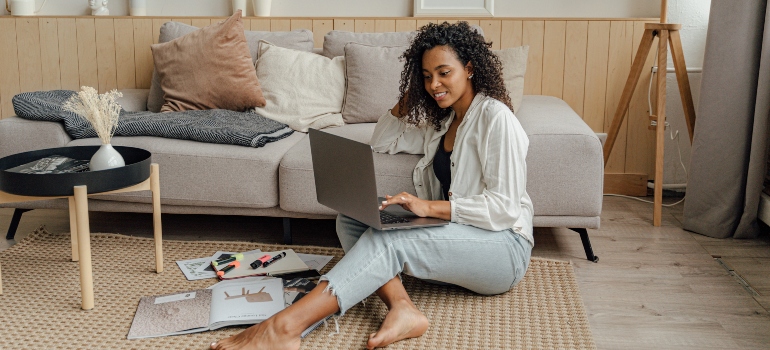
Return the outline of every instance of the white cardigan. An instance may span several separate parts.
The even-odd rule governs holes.
[[[533,205],[526,191],[526,157],[529,140],[521,125],[509,108],[500,101],[477,93],[458,128],[451,158],[451,183],[449,191],[449,200],[451,208],[451,221],[493,231],[513,229],[534,245],[532,222],[533,218]],[[418,163],[412,175],[418,197],[427,200],[444,200],[440,183],[433,170],[433,159],[442,136],[446,133],[455,115],[453,111],[437,132],[432,125],[417,127],[408,125],[388,112],[379,119],[370,143],[376,152],[389,154],[404,153],[425,155]]]

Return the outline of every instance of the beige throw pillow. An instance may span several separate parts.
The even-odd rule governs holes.
[[[409,46],[372,46],[355,43],[347,43],[344,48],[345,70],[347,84],[342,112],[342,119],[348,124],[371,122],[377,122],[378,118],[387,110],[391,108],[398,102],[400,77],[404,66],[403,60],[398,59]]]
[[[156,72],[158,72],[165,100],[160,112],[191,110],[222,109],[241,111],[266,104],[253,66],[241,19],[241,13],[238,12],[225,21],[211,25],[177,39],[164,43],[151,45]]]
[[[522,102],[524,86],[524,78],[526,71],[526,66],[529,46],[522,46],[492,51],[500,58],[503,68],[502,73],[506,88],[508,91],[515,114],[519,109]]]
[[[278,47],[262,40],[259,47],[259,58],[256,64],[257,77],[262,84],[266,105],[255,109],[257,114],[286,124],[296,131],[306,132],[310,128],[320,129],[331,126],[340,126],[344,124],[342,119],[341,112],[345,89],[344,58],[338,57],[331,59],[317,54]]]

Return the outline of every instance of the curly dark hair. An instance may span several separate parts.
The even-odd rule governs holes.
[[[476,93],[482,93],[500,101],[513,110],[509,95],[502,77],[502,64],[499,58],[490,50],[492,43],[484,41],[483,36],[470,27],[467,22],[462,21],[452,24],[445,22],[440,24],[430,23],[419,29],[409,48],[401,56],[405,61],[404,69],[401,74],[399,101],[404,101],[399,112],[404,115],[403,120],[409,124],[418,125],[429,122],[438,132],[442,122],[451,114],[451,108],[440,108],[437,103],[425,89],[422,68],[422,59],[425,52],[437,46],[448,46],[452,48],[459,60],[464,66],[470,61],[474,70],[470,81]]]

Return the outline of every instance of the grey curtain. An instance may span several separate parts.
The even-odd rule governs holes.
[[[691,158],[691,172],[688,184],[684,210],[684,229],[717,238],[749,238],[758,235],[757,216],[758,208],[768,156],[768,148],[770,109],[770,11],[765,0],[712,0],[703,69],[700,101],[697,111]]]

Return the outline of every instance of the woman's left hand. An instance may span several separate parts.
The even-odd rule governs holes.
[[[421,217],[425,217],[430,216],[430,209],[431,211],[430,201],[424,200],[406,192],[403,192],[394,196],[386,195],[386,201],[381,202],[380,210],[383,210],[390,205],[401,205],[406,210],[408,210]]]

